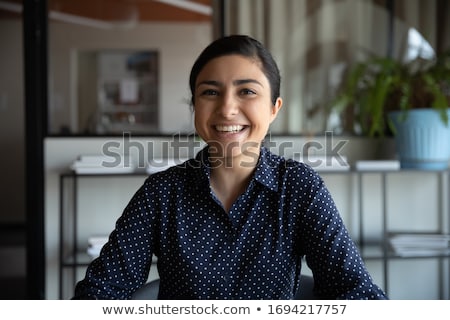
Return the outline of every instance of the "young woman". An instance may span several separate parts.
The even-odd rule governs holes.
[[[127,299],[146,282],[153,254],[157,257],[160,280],[159,299],[293,299],[301,286],[299,281],[304,257],[314,276],[316,295],[324,299],[386,299],[384,292],[373,282],[354,243],[348,233],[329,192],[318,174],[310,166],[273,154],[262,145],[270,124],[276,117],[282,105],[279,70],[270,53],[256,39],[236,34],[213,41],[200,55],[191,70],[190,85],[197,134],[208,144],[194,159],[150,176],[129,202],[99,257],[89,265],[85,278],[77,284],[74,298]]]

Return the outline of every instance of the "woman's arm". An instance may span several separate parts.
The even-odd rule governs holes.
[[[315,284],[315,293],[325,299],[387,299],[385,293],[374,283],[354,242],[350,236],[329,191],[318,174],[313,174],[310,186],[310,195],[309,200],[303,209],[301,228],[301,239],[306,260],[308,266],[313,272]]]
[[[136,192],[125,209],[121,217],[117,220],[115,228],[110,235],[109,240],[102,249],[99,257],[92,261],[88,267],[84,279],[77,283],[73,299],[129,299],[132,293],[147,281],[152,259],[156,217],[152,213],[152,203],[149,199],[151,195],[148,179],[141,188]]]

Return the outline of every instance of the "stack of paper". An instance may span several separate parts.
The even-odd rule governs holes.
[[[359,171],[386,171],[399,170],[400,168],[400,162],[397,160],[360,160],[355,162],[355,169]]]
[[[318,171],[346,171],[350,170],[350,166],[347,160],[346,156],[333,157],[329,156],[311,155],[306,155],[308,156],[294,157],[294,161],[295,160],[302,162],[310,166],[314,169]]]
[[[450,254],[450,234],[433,234],[396,234],[390,237],[389,241],[395,253],[401,256],[426,256],[445,255]]]
[[[90,174],[113,173],[132,173],[136,171],[137,163],[133,158],[129,156],[117,155],[117,157],[114,157],[102,155],[81,155],[75,160],[71,166],[72,170],[79,174]]]
[[[107,243],[108,239],[108,236],[93,236],[88,239],[88,244],[87,253],[93,258],[94,258],[98,257],[103,246]]]

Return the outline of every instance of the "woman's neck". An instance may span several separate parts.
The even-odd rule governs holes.
[[[229,212],[233,204],[242,193],[244,193],[251,179],[257,164],[257,160],[247,160],[232,158],[234,159],[224,159],[220,162],[220,165],[212,166],[210,182],[211,187],[215,194],[221,202],[226,212]]]

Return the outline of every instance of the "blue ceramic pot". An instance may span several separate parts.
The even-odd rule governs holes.
[[[395,135],[395,140],[401,167],[405,169],[438,170],[443,170],[449,168],[450,152],[450,107],[447,112],[449,120],[447,125],[443,122],[439,113],[432,109],[415,109],[407,111],[407,116],[403,111],[390,112],[389,117],[393,124],[396,130]]]

